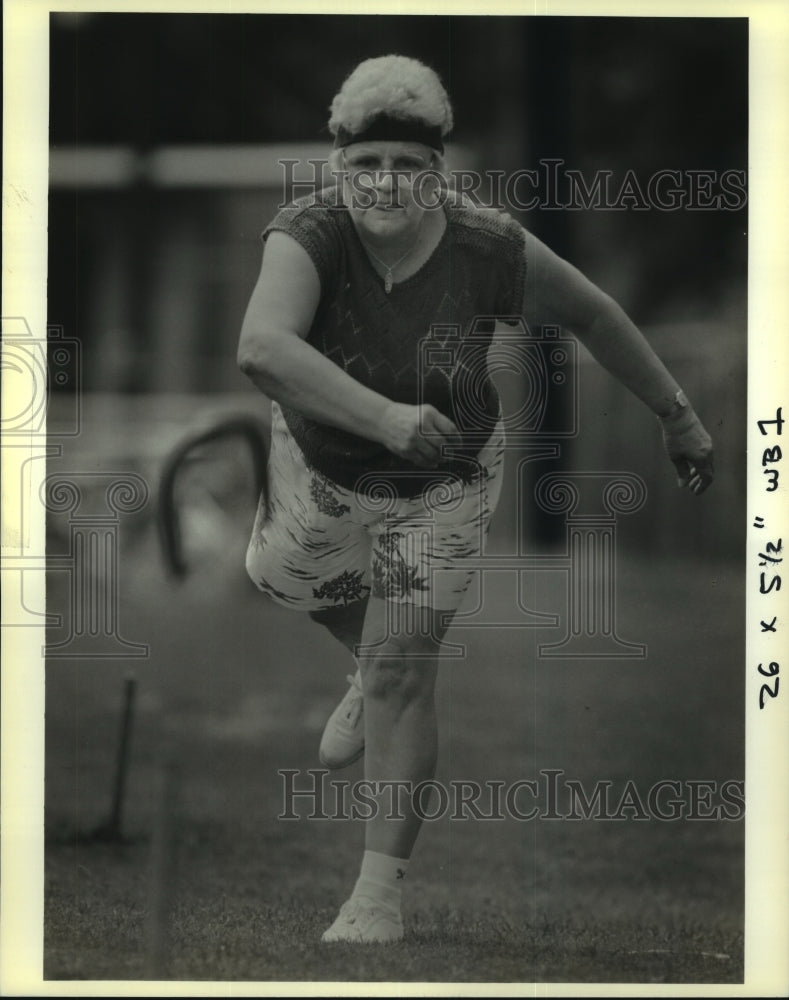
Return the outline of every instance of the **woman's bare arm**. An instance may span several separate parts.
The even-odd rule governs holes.
[[[699,493],[713,480],[712,442],[684,396],[679,385],[657,356],[643,335],[616,302],[591,282],[579,271],[534,237],[527,233],[527,252],[526,309],[530,319],[537,323],[557,323],[573,332],[599,363],[631,391],[661,419],[666,448],[677,469],[680,483]]]

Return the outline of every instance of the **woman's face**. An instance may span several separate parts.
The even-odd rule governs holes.
[[[434,201],[439,179],[435,174],[425,172],[434,170],[433,150],[419,143],[374,141],[352,144],[344,148],[342,160],[344,200],[355,224],[362,234],[379,242],[394,241],[411,237],[417,232],[425,212]]]

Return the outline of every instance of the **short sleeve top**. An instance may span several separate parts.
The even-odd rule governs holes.
[[[384,282],[373,267],[336,187],[302,198],[280,211],[263,233],[264,240],[272,230],[288,233],[307,251],[320,277],[321,297],[306,340],[356,380],[396,402],[411,404],[429,403],[453,420],[461,431],[462,443],[440,469],[466,478],[475,456],[488,440],[499,417],[499,396],[487,370],[487,358],[496,318],[513,323],[522,316],[526,268],[524,229],[510,217],[464,203],[443,205],[447,224],[438,246],[419,270],[386,292]],[[424,475],[416,466],[369,439],[317,422],[283,406],[284,419],[310,466],[349,490],[386,479],[400,496],[412,496],[424,489]]]

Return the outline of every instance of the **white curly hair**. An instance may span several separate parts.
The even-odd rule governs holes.
[[[358,133],[379,115],[386,115],[398,119],[414,119],[432,127],[440,128],[442,137],[449,133],[453,125],[453,113],[447,94],[436,72],[414,58],[397,55],[387,55],[366,60],[359,64],[347,78],[332,103],[329,129],[335,137],[341,129],[352,134]]]

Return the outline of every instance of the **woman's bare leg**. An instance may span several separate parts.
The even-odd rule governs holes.
[[[365,845],[367,850],[402,859],[409,858],[422,822],[410,794],[420,783],[434,778],[437,758],[437,725],[434,695],[439,659],[440,644],[447,627],[447,613],[430,609],[406,608],[374,597],[369,600],[359,659],[361,667],[365,709],[365,778],[372,782],[406,782],[405,790],[398,796],[396,789],[387,787],[379,798],[379,809],[366,825]]]
[[[422,823],[420,812],[426,805],[425,799],[413,801],[413,789],[434,777],[437,757],[437,727],[434,695],[441,642],[451,614],[425,609],[405,608],[377,598],[370,598],[357,657],[361,668],[364,702],[365,778],[371,783],[378,810],[366,821],[364,857],[352,895],[323,937],[323,941],[398,941],[404,936],[400,908],[401,889],[411,853]]]

